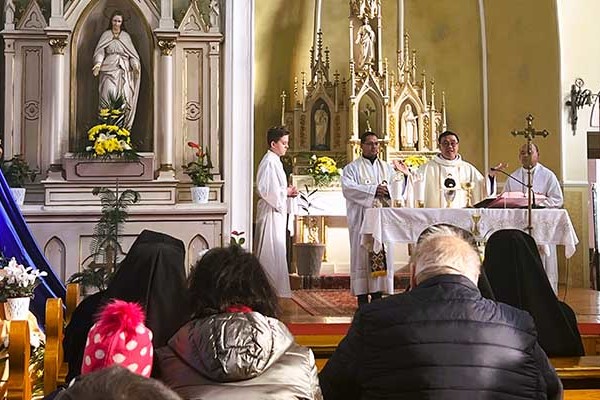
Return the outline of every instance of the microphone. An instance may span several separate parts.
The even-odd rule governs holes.
[[[528,185],[517,178],[511,175],[500,169],[495,168],[491,167],[490,170],[495,172],[499,172],[512,179],[525,187],[529,189]],[[532,208],[546,208],[542,206],[537,206],[535,200],[535,193],[531,187],[532,201]]]

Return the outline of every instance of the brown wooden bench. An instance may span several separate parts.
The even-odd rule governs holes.
[[[11,321],[9,336],[9,345],[8,349],[9,359],[9,373],[7,387],[7,400],[30,400],[32,396],[32,389],[31,380],[29,372],[30,358],[30,331],[28,321]]]
[[[584,356],[582,357],[565,357],[551,358],[550,360],[562,382],[565,389],[595,389],[600,388],[600,356]]]

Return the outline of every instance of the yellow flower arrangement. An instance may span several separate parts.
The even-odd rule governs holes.
[[[103,104],[98,112],[99,123],[90,128],[87,132],[87,137],[90,144],[86,147],[85,152],[88,156],[108,158],[113,155],[124,156],[127,158],[136,158],[137,154],[133,149],[131,145],[131,133],[125,125],[125,113],[127,105],[121,97],[116,99],[111,99],[108,104]]]
[[[315,155],[311,155],[308,172],[314,179],[316,186],[321,187],[330,185],[331,183],[341,175],[341,169],[338,168],[336,161],[329,157],[325,156],[318,157]]]
[[[403,160],[407,167],[411,169],[417,169],[422,165],[428,162],[429,160],[428,158],[422,155],[410,155]]]

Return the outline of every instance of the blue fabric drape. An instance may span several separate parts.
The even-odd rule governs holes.
[[[22,215],[18,206],[15,202],[9,187],[2,173],[0,171],[0,248],[7,259],[13,256],[21,264],[35,268],[48,273],[47,277],[40,277],[41,282],[36,289],[30,306],[31,310],[37,318],[41,326],[45,320],[45,308],[46,298],[60,297],[65,301],[66,290],[64,285],[56,275],[38,246]]]

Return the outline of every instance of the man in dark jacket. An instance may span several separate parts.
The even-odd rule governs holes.
[[[476,250],[450,227],[443,226],[431,230],[417,245],[411,258],[410,267],[416,287],[409,292],[392,296],[359,308],[347,335],[320,374],[320,383],[325,400],[344,399],[476,399],[483,398],[506,399],[560,399],[563,386],[538,343],[534,322],[529,314],[507,305],[483,298],[476,285],[480,270],[479,256]]]

